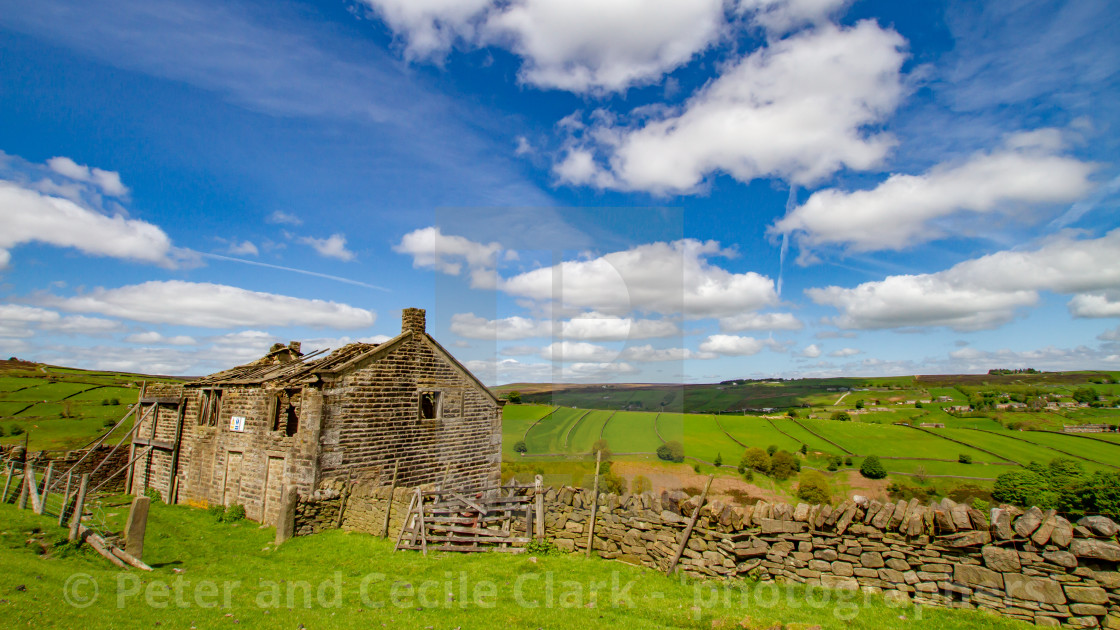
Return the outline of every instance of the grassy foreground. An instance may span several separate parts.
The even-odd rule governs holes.
[[[117,570],[89,549],[70,546],[53,519],[0,505],[0,614],[4,627],[63,628],[320,628],[603,628],[805,628],[817,625],[826,628],[1014,628],[1024,624],[980,612],[900,606],[877,596],[773,584],[727,583],[670,578],[650,570],[581,556],[537,556],[392,553],[392,543],[372,536],[335,531],[290,541],[276,549],[271,543],[274,530],[248,522],[219,524],[205,511],[184,506],[152,506],[144,557],[156,570],[152,573]],[[104,503],[97,520],[114,527],[128,511],[112,501]]]

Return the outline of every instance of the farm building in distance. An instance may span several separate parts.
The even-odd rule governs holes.
[[[140,422],[133,435],[128,487],[136,494],[153,487],[170,503],[200,502],[244,505],[248,517],[268,524],[277,521],[283,490],[288,487],[306,497],[326,482],[339,479],[387,478],[396,467],[401,486],[440,482],[448,473],[459,488],[479,487],[500,482],[501,402],[425,331],[425,311],[411,308],[402,312],[402,334],[381,344],[352,343],[324,356],[302,355],[299,343],[276,346],[260,360],[179,385],[152,384],[140,392]]]

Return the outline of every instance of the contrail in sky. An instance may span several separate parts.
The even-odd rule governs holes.
[[[240,263],[274,269],[292,272],[336,281],[344,283],[386,292],[391,292],[390,289],[342,277],[301,269],[283,266],[209,253],[197,252],[202,257]]]

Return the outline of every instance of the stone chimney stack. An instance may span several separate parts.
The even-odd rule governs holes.
[[[415,334],[425,334],[426,325],[425,310],[417,308],[407,308],[402,310],[402,332],[412,331]]]

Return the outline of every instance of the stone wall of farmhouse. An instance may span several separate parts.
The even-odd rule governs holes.
[[[254,386],[223,386],[220,414],[213,426],[199,425],[202,392],[197,388],[165,385],[160,391],[149,385],[145,396],[178,396],[180,387],[184,398],[182,441],[177,475],[179,484],[178,501],[211,504],[243,504],[249,518],[272,524],[279,514],[282,489],[290,483],[301,493],[309,494],[317,482],[313,465],[317,457],[319,412],[316,406],[322,398],[310,388],[303,394],[299,432],[290,437],[272,429],[269,413],[273,392]],[[171,451],[153,449],[152,454],[137,461],[133,479],[133,492],[140,492],[147,487],[158,489],[166,501],[170,496]],[[174,443],[178,410],[176,405],[159,405],[155,423],[155,440]],[[152,434],[153,417],[149,415],[135,435],[145,440]],[[234,416],[245,417],[244,432],[232,432],[230,424]]]
[[[916,501],[892,503],[846,501],[835,507],[760,503],[749,507],[730,506],[715,500],[705,505],[677,569],[693,576],[720,578],[752,578],[807,583],[833,588],[882,592],[888,597],[928,605],[986,609],[1041,625],[1120,628],[1120,546],[1116,539],[1120,527],[1105,517],[1088,517],[1073,524],[1055,513],[1034,508],[1024,511],[1004,506],[986,514],[948,500],[923,506]],[[665,571],[700,497],[677,491],[643,495],[600,495],[594,547],[601,557],[638,563]],[[300,501],[295,530],[301,535],[336,527],[380,535],[389,488],[333,482]],[[562,488],[546,490],[546,534],[562,551],[583,552],[586,542],[592,492],[584,489]],[[399,487],[393,495],[390,538],[398,534],[413,490]],[[524,532],[524,518],[511,522],[512,531]]]
[[[447,474],[460,487],[480,487],[500,482],[501,432],[501,409],[487,393],[442,355],[425,335],[415,333],[388,354],[367,366],[352,371],[324,389],[324,409],[320,480],[336,478],[355,479],[377,476],[387,480],[396,464],[399,484],[410,486],[441,482]],[[440,398],[438,419],[420,418],[420,397],[422,392],[438,392]]]

